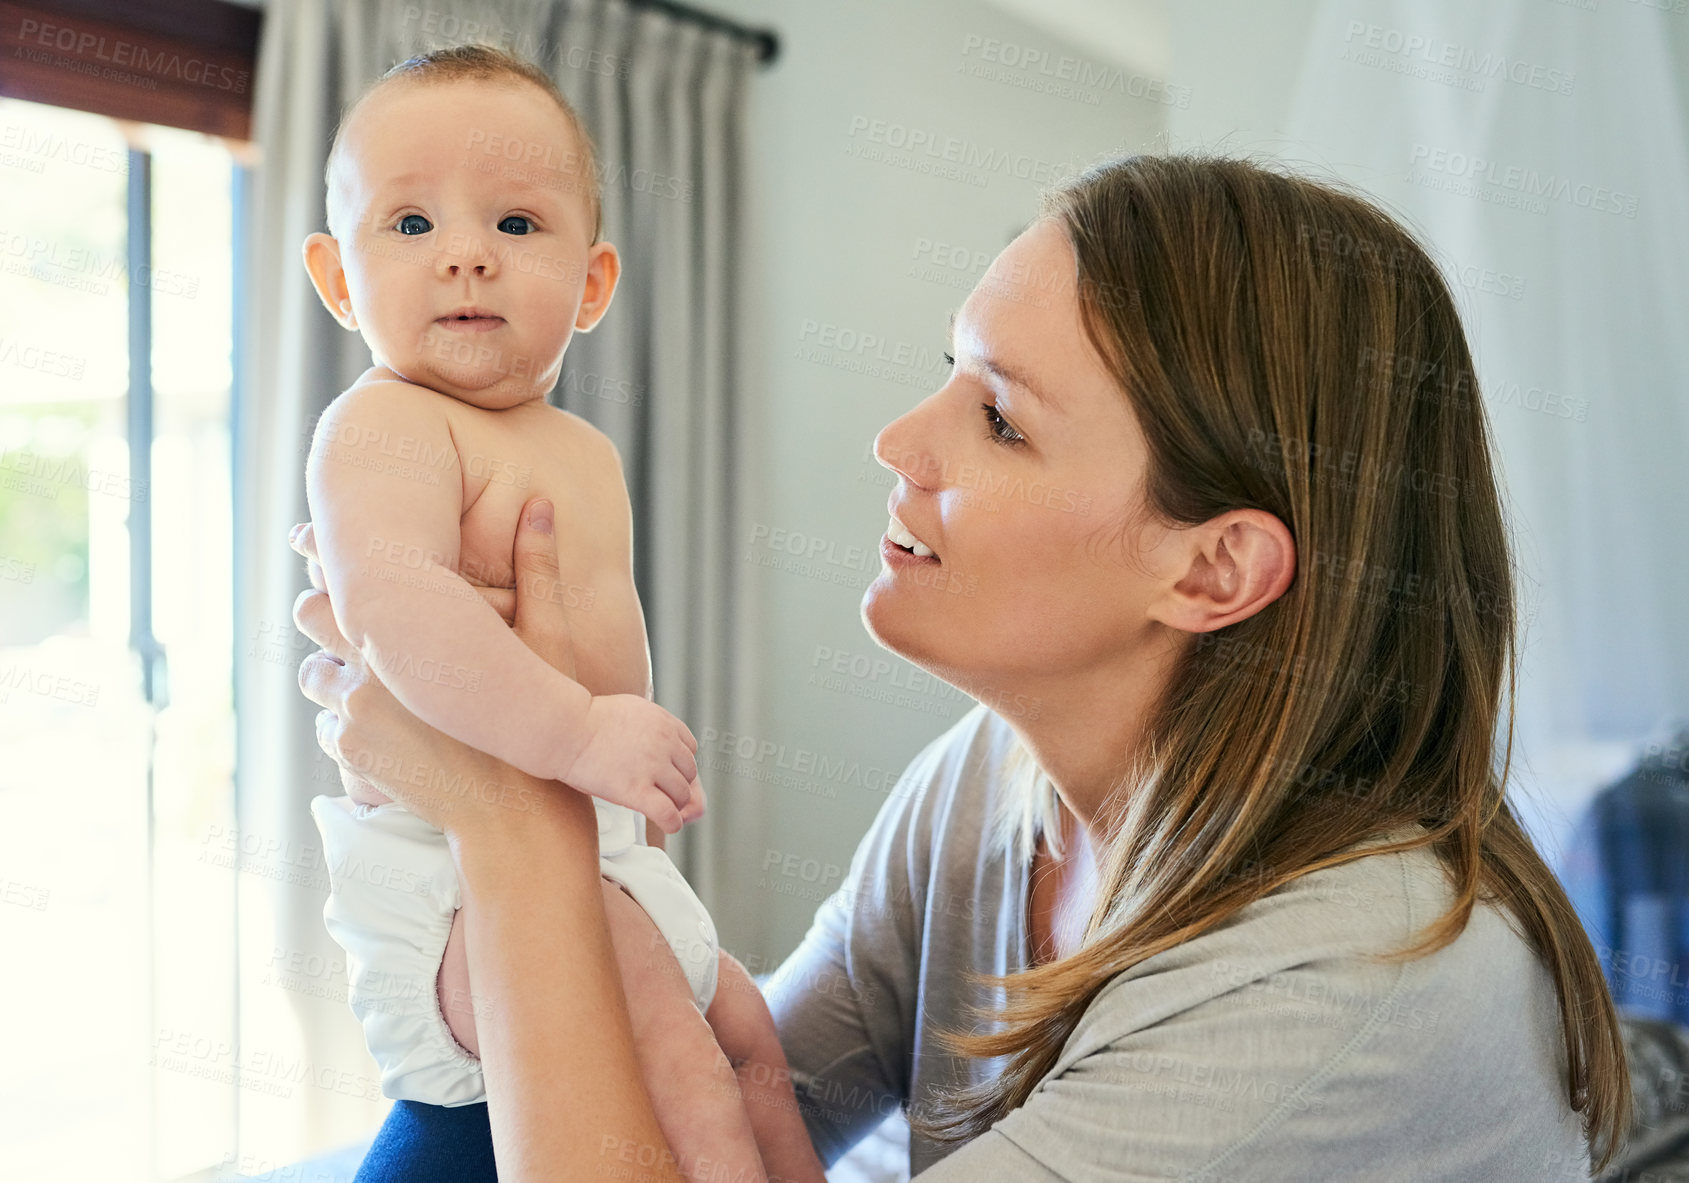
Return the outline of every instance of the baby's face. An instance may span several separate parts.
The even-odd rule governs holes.
[[[411,381],[484,408],[501,409],[544,395],[555,385],[572,331],[595,322],[607,297],[603,244],[591,245],[593,229],[579,143],[567,118],[538,88],[515,81],[456,80],[448,83],[392,82],[367,98],[346,127],[329,199],[352,314],[376,360]]]

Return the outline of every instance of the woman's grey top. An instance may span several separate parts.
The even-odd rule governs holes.
[[[1549,974],[1497,910],[1481,905],[1459,939],[1431,956],[1392,964],[1369,955],[1398,949],[1444,910],[1452,895],[1435,856],[1424,850],[1371,856],[1300,878],[1242,910],[1230,922],[1124,972],[1098,993],[1049,1074],[1026,1101],[981,1137],[950,1153],[915,1133],[909,1155],[922,1183],[1077,1180],[1528,1180],[1532,1183],[1588,1178],[1589,1162],[1578,1117],[1569,1107],[1557,1004]],[[767,991],[812,1139],[829,1165],[900,1106],[919,1117],[943,1089],[978,1078],[992,1066],[950,1056],[937,1032],[974,1026],[967,1004],[992,997],[968,985],[968,972],[1007,973],[1028,965],[1027,867],[988,835],[1013,735],[997,716],[977,707],[918,756],[860,844],[842,887],[822,905],[806,938],[769,983]]]

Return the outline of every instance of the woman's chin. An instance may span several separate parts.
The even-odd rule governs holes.
[[[908,615],[907,609],[913,605],[896,603],[899,598],[895,575],[883,567],[865,591],[860,606],[860,617],[870,636],[883,647],[902,656],[905,652],[898,639],[908,631],[908,622],[902,619]]]

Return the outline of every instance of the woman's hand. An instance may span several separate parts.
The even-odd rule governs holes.
[[[347,788],[363,779],[448,833],[474,820],[490,820],[494,805],[523,814],[541,808],[547,794],[544,784],[430,727],[406,709],[368,669],[360,652],[343,638],[334,618],[309,522],[293,530],[289,544],[307,559],[312,587],[297,598],[293,616],[300,631],[323,648],[304,659],[298,676],[302,692],[324,709],[317,718],[318,745],[340,765]],[[524,507],[514,544],[513,563],[519,589],[481,589],[486,600],[513,625],[518,636],[551,665],[572,675],[575,662],[567,608],[549,596],[521,594],[523,586],[556,587],[558,568],[550,502],[538,498]]]

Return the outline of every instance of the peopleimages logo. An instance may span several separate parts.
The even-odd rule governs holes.
[[[1047,160],[1031,154],[978,143],[967,138],[857,114],[850,119],[848,148],[863,158],[896,162],[882,154],[885,149],[905,154],[907,159],[955,170],[955,177],[982,187],[992,175],[1006,175],[1045,186],[1080,171],[1079,162]]]
[[[59,65],[87,73],[102,72],[85,59],[130,69],[159,78],[174,78],[183,82],[244,95],[249,84],[249,72],[164,50],[154,50],[130,41],[43,22],[25,17],[19,24],[15,56],[44,64]],[[113,72],[111,76],[157,87],[154,80]],[[75,57],[59,58],[29,47],[31,42],[43,49]]]
[[[1572,95],[1576,74],[1558,67],[1536,63],[1503,53],[1481,50],[1437,37],[1432,37],[1360,21],[1349,21],[1344,36],[1346,46],[1410,60],[1477,78],[1497,80],[1563,95]]]
[[[1575,207],[1632,218],[1637,216],[1638,198],[1632,194],[1519,165],[1506,163],[1479,155],[1414,143],[1410,155],[1410,180],[1416,180],[1415,174],[1435,173],[1471,185],[1487,185],[1545,206],[1549,202],[1564,202]]]
[[[1183,108],[1189,105],[1191,88],[1083,59],[971,33],[963,38],[961,73],[1095,106],[1107,92]]]
[[[59,133],[16,124],[6,124],[0,131],[0,149],[24,153],[41,161],[53,161],[110,173],[127,173],[127,156],[121,148],[70,139]]]

